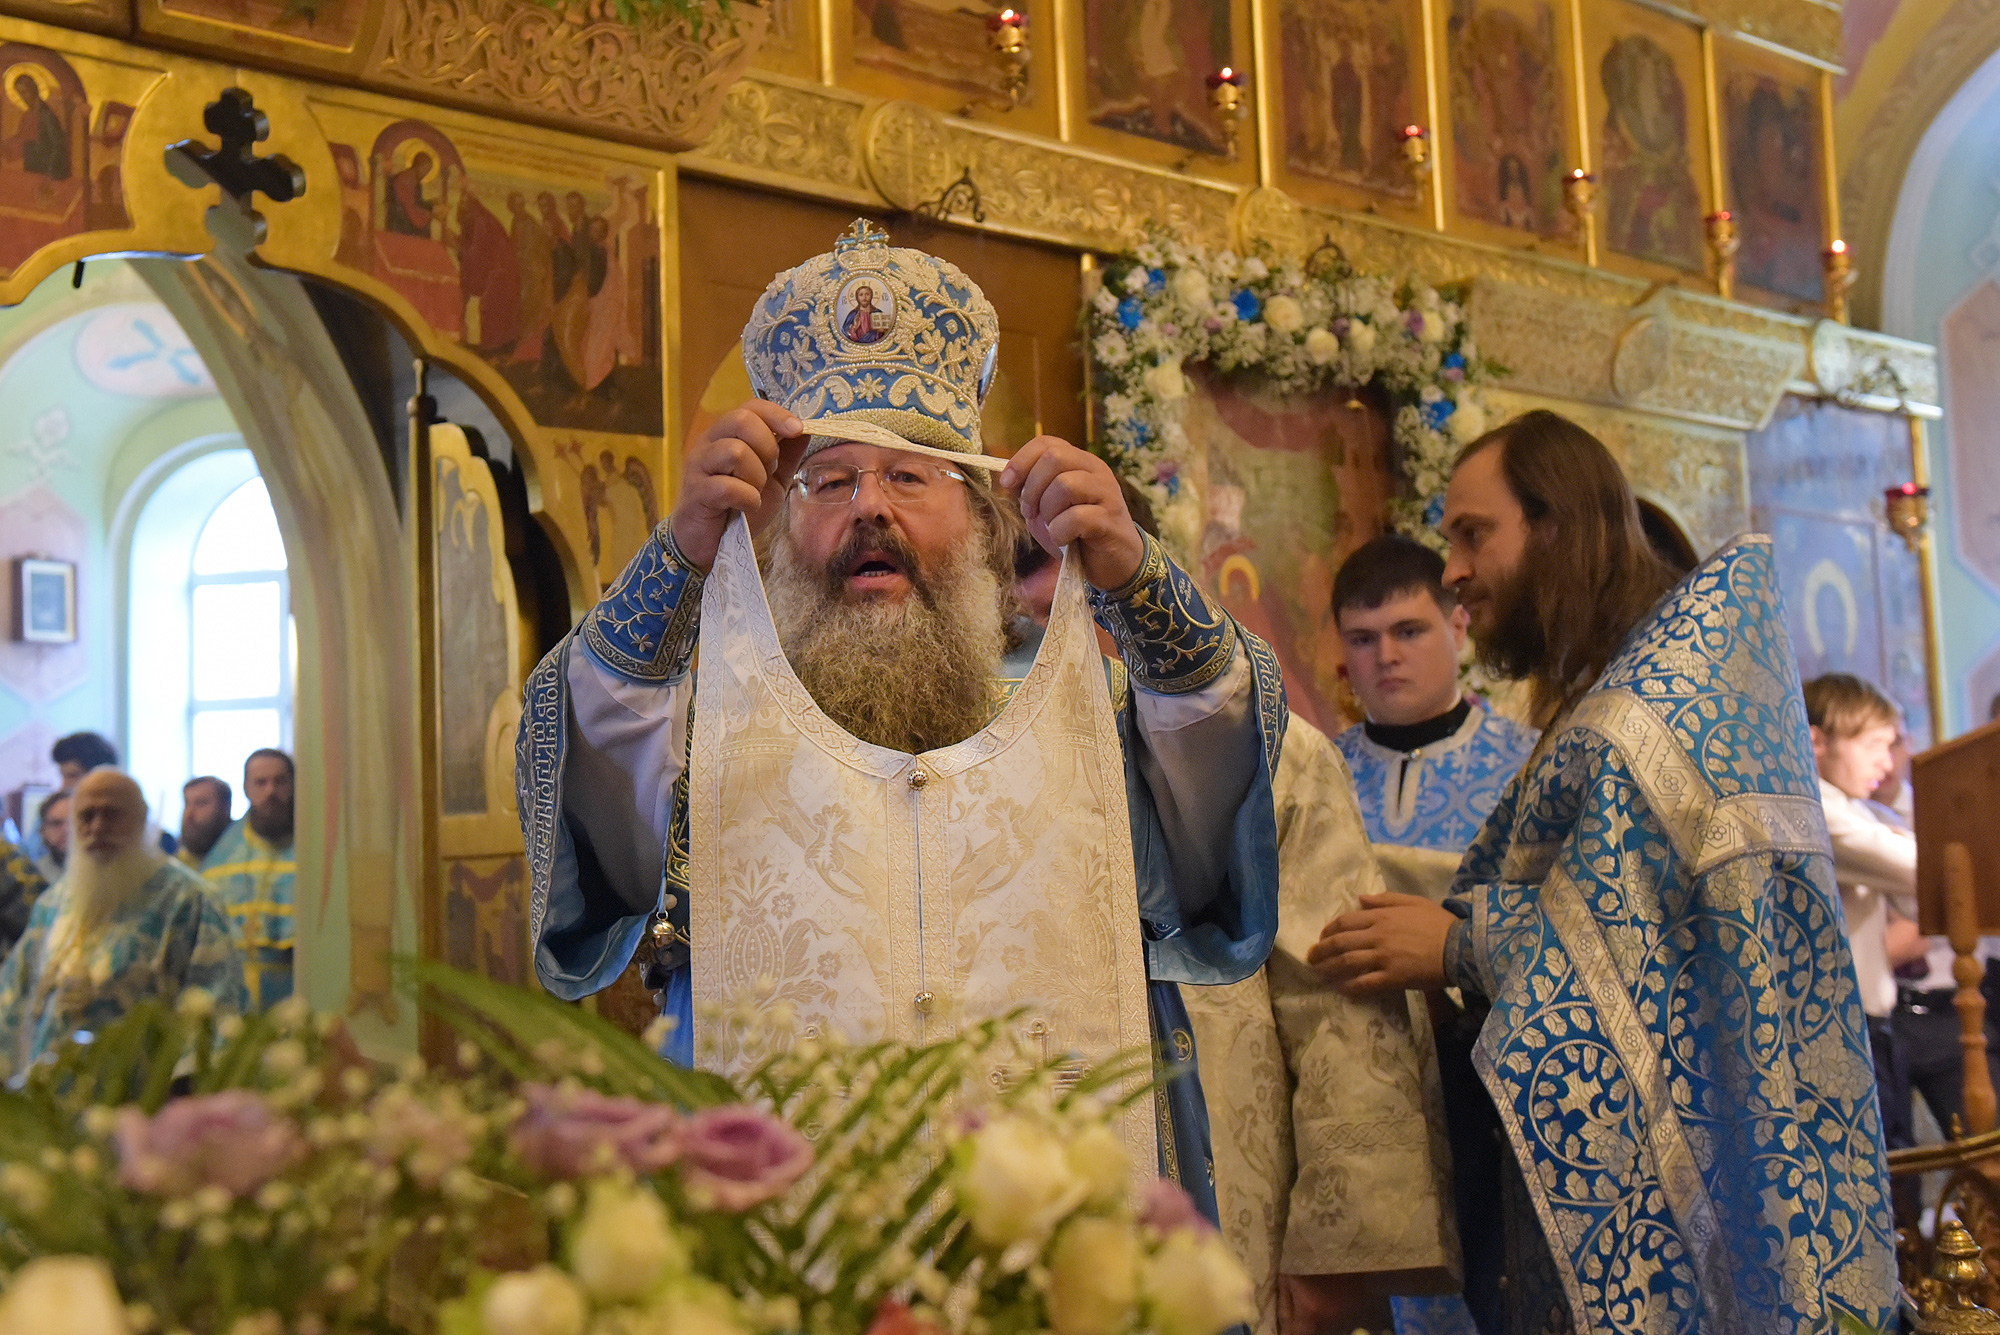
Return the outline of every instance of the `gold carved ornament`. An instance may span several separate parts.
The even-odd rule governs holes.
[[[593,6],[590,18],[514,0],[407,0],[396,9],[384,46],[366,76],[371,83],[526,118],[554,120],[574,127],[680,150],[700,143],[722,113],[723,94],[756,54],[771,18],[768,7],[752,3],[733,4],[725,11],[704,10],[695,17],[674,14],[627,24]]]

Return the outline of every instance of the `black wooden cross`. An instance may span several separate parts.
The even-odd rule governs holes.
[[[270,127],[266,114],[255,107],[251,93],[239,87],[225,88],[217,101],[204,108],[203,126],[220,140],[220,149],[210,149],[203,141],[189,138],[165,149],[166,168],[178,181],[191,188],[220,186],[227,206],[209,210],[208,228],[221,239],[242,244],[245,250],[264,241],[265,220],[250,208],[252,193],[261,193],[277,203],[290,202],[305,193],[306,181],[304,170],[284,155],[256,156],[254,146],[269,137]]]

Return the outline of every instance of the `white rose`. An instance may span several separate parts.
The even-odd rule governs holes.
[[[1447,324],[1440,314],[1435,311],[1423,312],[1422,324],[1419,334],[1420,341],[1427,343],[1438,343],[1445,339],[1449,331]]]
[[[1369,324],[1359,321],[1353,321],[1350,325],[1346,338],[1347,347],[1355,354],[1364,356],[1371,352],[1376,345],[1378,336],[1376,330]]]
[[[1145,1266],[1142,1279],[1151,1327],[1157,1335],[1214,1335],[1235,1324],[1254,1322],[1257,1316],[1251,1280],[1240,1264],[1231,1256],[1218,1235],[1183,1228],[1170,1234]]]
[[[1164,402],[1174,402],[1186,395],[1186,381],[1179,361],[1158,364],[1145,373],[1144,382],[1147,389],[1156,397]]]
[[[1131,1324],[1138,1297],[1137,1271],[1140,1254],[1137,1236],[1129,1225],[1106,1218],[1088,1216],[1075,1219],[1063,1229],[1049,1257],[1048,1305],[1050,1325],[1056,1335],[1114,1335]]]
[[[17,1271],[0,1302],[0,1335],[129,1335],[130,1325],[108,1266],[97,1257],[53,1256],[34,1259]]]
[[[1045,1128],[1014,1116],[991,1121],[971,1138],[969,1155],[958,1187],[975,1234],[986,1243],[1003,1247],[1016,1242],[1043,1237],[1088,1194],[1089,1188],[1070,1168],[1062,1144]]]
[[[489,1289],[481,1309],[487,1335],[582,1335],[588,1316],[586,1299],[573,1281],[558,1268],[544,1264],[527,1271],[501,1275]]]
[[[1100,1123],[1089,1127],[1070,1141],[1066,1149],[1066,1158],[1069,1166],[1088,1187],[1090,1200],[1101,1205],[1114,1205],[1125,1197],[1131,1178],[1131,1162],[1122,1139],[1106,1124]]]
[[[1209,278],[1197,268],[1183,268],[1177,272],[1173,280],[1173,290],[1184,304],[1199,311],[1206,311],[1212,300]]]
[[[1333,361],[1339,355],[1340,347],[1338,338],[1327,329],[1320,327],[1316,327],[1307,333],[1304,343],[1305,351],[1309,359],[1316,364],[1325,365]]]
[[[587,1292],[598,1299],[618,1301],[636,1298],[648,1292],[670,1270],[686,1269],[688,1257],[671,1229],[665,1207],[650,1188],[605,1182],[594,1185],[577,1229],[571,1239],[571,1270]]]
[[[1456,443],[1465,446],[1485,433],[1487,422],[1485,413],[1477,404],[1467,400],[1461,400],[1452,416],[1447,421],[1449,433]]]
[[[1296,298],[1286,295],[1279,295],[1271,298],[1266,304],[1264,310],[1264,322],[1272,329],[1282,334],[1292,334],[1304,325],[1304,310]]]

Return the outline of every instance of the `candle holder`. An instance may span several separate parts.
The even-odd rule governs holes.
[[[1027,37],[1028,17],[1025,12],[1011,8],[1004,8],[987,20],[987,37],[989,48],[999,60],[1006,78],[1002,89],[1007,98],[1009,110],[1020,104],[1028,89],[1031,52]]]
[[[1581,167],[1570,172],[1564,183],[1564,204],[1566,210],[1574,221],[1588,261],[1594,264],[1596,260],[1595,211],[1598,190],[1595,176]]]
[[[1851,252],[1844,240],[1835,239],[1823,253],[1824,305],[1828,319],[1844,324],[1849,322],[1848,292],[1858,276],[1853,268]]]
[[[1225,140],[1225,158],[1230,161],[1236,160],[1239,152],[1243,90],[1247,78],[1240,72],[1226,66],[1206,78],[1210,106],[1215,112],[1221,125]]]
[[[1431,174],[1432,168],[1428,130],[1420,125],[1412,124],[1404,127],[1399,134],[1400,145],[1406,169],[1414,185],[1421,191]]]
[[[1735,261],[1741,242],[1736,223],[1729,211],[1719,210],[1705,217],[1707,246],[1711,273],[1718,295],[1726,300],[1733,298]]]
[[[1900,537],[1913,554],[1917,552],[1929,522],[1928,503],[1930,488],[1912,482],[1889,488],[1884,491],[1885,516],[1888,527]]]

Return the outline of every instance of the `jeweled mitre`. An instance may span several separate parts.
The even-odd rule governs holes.
[[[921,251],[889,246],[887,235],[859,218],[828,251],[778,275],[758,300],[741,338],[753,392],[796,413],[813,439],[808,453],[849,440],[998,469],[1006,460],[985,455],[979,414],[997,362],[997,315],[979,287],[956,266]]]

